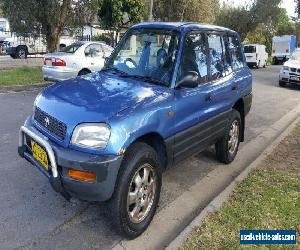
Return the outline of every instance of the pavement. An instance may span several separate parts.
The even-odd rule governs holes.
[[[33,67],[40,66],[40,68],[43,64],[43,56],[33,56],[29,57],[26,59],[14,59],[7,55],[0,55],[0,71],[3,69],[7,69],[16,68],[24,66]]]
[[[164,248],[179,232],[180,228],[162,233],[157,226],[157,219],[150,226],[144,235],[134,241],[129,242],[125,241],[115,233],[109,220],[105,215],[105,207],[100,204],[77,201],[68,202],[52,190],[50,185],[41,173],[17,155],[18,130],[27,116],[31,113],[34,100],[38,90],[14,93],[0,93],[0,100],[0,159],[0,168],[1,172],[0,179],[0,243],[1,249],[11,249],[20,247],[24,249],[102,249],[121,248],[142,245],[150,249],[149,241],[143,241],[150,234],[154,232],[164,238],[160,245],[158,240],[155,248]],[[246,142],[241,144],[241,149],[238,155],[240,160],[234,164],[251,162],[247,146],[271,126],[278,121],[299,104],[300,96],[300,88],[278,88],[278,78],[279,66],[272,66],[265,69],[253,70],[254,81],[253,86],[253,92],[254,96],[252,109],[246,119]],[[206,176],[214,176],[214,172],[226,172],[229,179],[239,174],[242,170],[234,165],[226,166],[219,164],[215,159],[212,149],[208,149],[203,152],[187,159],[168,170],[163,176],[163,186],[159,208],[156,216],[165,224],[169,224],[167,214],[176,214],[177,210],[172,210],[172,204],[177,203],[179,198],[186,194],[201,181],[211,181]],[[199,189],[198,193],[203,193],[202,197],[197,197],[200,207],[194,212],[193,217],[209,203],[211,199],[223,190],[228,183],[228,178],[218,185],[210,184],[210,190]],[[256,154],[263,151],[258,144]],[[178,221],[185,226],[189,221]],[[259,144],[265,143],[263,137]],[[182,203],[183,210],[186,203]],[[211,194],[205,196],[206,192]]]

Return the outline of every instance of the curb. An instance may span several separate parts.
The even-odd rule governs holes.
[[[51,82],[49,82],[45,83],[32,84],[24,85],[20,85],[8,86],[4,86],[0,87],[0,93],[14,92],[29,91],[41,88],[46,87],[52,84]]]
[[[122,240],[115,245],[112,249],[163,249],[177,249],[185,239],[195,225],[199,225],[209,211],[216,211],[220,206],[229,196],[233,188],[242,176],[246,176],[250,169],[249,165],[254,166],[259,161],[266,156],[269,151],[273,149],[276,142],[279,143],[282,134],[288,133],[291,126],[300,116],[300,104],[256,137],[242,147],[234,162],[229,165],[220,164],[206,176],[201,179],[167,206],[165,207],[156,214],[148,229],[140,236],[133,240]],[[194,225],[190,223],[194,221]]]
[[[202,223],[206,216],[210,213],[214,213],[218,211],[225,202],[229,199],[235,188],[240,182],[246,179],[251,170],[256,168],[260,166],[260,165],[265,159],[268,155],[272,153],[275,148],[279,145],[281,141],[289,135],[294,129],[296,125],[300,120],[300,117],[298,117],[272,142],[258,157],[258,158],[253,161],[244,171],[235,178],[229,186],[210,202],[194,220],[165,248],[168,250],[172,250],[177,249],[186,241],[188,237],[195,227],[199,227]]]

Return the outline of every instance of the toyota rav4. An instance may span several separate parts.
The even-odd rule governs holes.
[[[232,163],[237,153],[240,142],[244,140],[245,118],[250,109],[252,100],[252,75],[246,64],[240,39],[237,33],[226,28],[194,23],[141,23],[131,27],[121,40],[106,62],[102,71],[51,85],[41,92],[35,100],[33,112],[20,129],[19,154],[39,169],[49,180],[53,188],[67,198],[73,197],[89,201],[107,201],[116,229],[127,238],[134,238],[141,234],[149,225],[155,213],[159,201],[163,171],[183,159],[214,144],[217,159],[226,164]]]

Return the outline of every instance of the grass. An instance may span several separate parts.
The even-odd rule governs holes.
[[[279,165],[286,167],[277,167],[272,160],[263,164],[260,168],[253,170],[247,178],[238,185],[230,199],[222,207],[219,212],[208,216],[200,227],[195,229],[181,249],[227,249],[254,248],[255,246],[251,245],[241,246],[239,243],[239,233],[240,229],[296,229],[298,233],[297,240],[297,246],[277,245],[271,245],[259,246],[265,249],[298,249],[300,241],[299,237],[300,225],[300,164],[299,160],[291,164],[289,160],[281,159]],[[299,150],[300,134],[300,124],[298,124],[293,135],[297,137],[296,140]]]
[[[43,79],[41,67],[20,67],[20,68],[1,70],[0,71],[0,87],[3,86],[9,86],[27,84],[40,83],[45,81]]]

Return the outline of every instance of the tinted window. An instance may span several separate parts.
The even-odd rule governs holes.
[[[199,83],[202,83],[207,81],[208,77],[207,65],[206,46],[206,37],[204,34],[198,33],[192,33],[187,36],[185,41],[180,68],[179,71],[179,79],[177,80],[181,80],[189,71],[194,71],[198,73],[199,75]]]
[[[214,80],[220,78],[225,75],[225,68],[224,47],[224,42],[222,36],[218,34],[208,34],[208,45],[209,49],[210,65],[210,75],[212,80]]]
[[[77,48],[79,48],[84,44],[82,43],[74,43],[62,49],[63,52],[69,53],[73,53],[79,49]]]
[[[236,70],[243,67],[244,65],[244,59],[242,51],[242,47],[240,42],[237,36],[235,35],[230,35],[229,38],[229,46],[230,52],[232,59],[232,64],[233,70]]]
[[[245,46],[244,49],[244,53],[255,53],[256,51],[256,47],[254,46]]]

